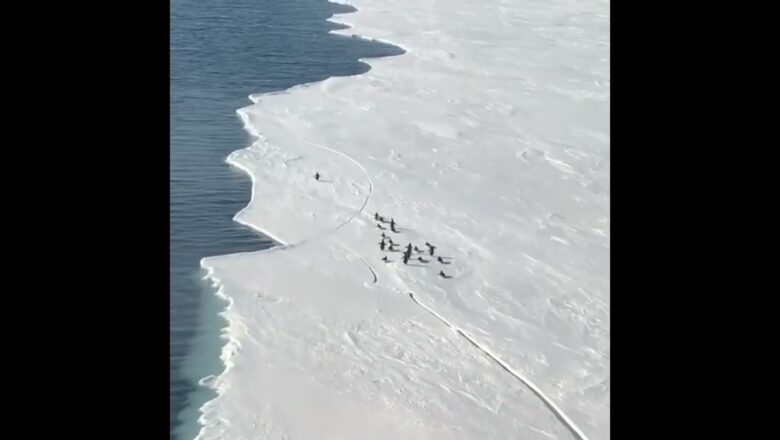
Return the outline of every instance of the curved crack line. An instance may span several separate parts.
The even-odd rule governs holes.
[[[410,298],[418,305],[426,310],[439,320],[452,329],[472,344],[476,348],[499,365],[503,369],[521,382],[535,394],[555,416],[574,436],[580,440],[588,440],[587,436],[583,433],[565,413],[559,408],[531,381],[519,373],[515,371],[507,364],[460,329],[451,323],[435,311],[417,300],[412,292],[409,293]]]
[[[310,141],[304,140],[303,142],[310,145],[333,153],[341,156],[358,166],[366,178],[368,185],[368,192],[361,206],[355,213],[329,232],[334,232],[340,229],[351,221],[363,212],[373,192],[373,183],[370,178],[370,177],[365,168],[362,164],[350,156],[342,152],[327,146]]]
[[[372,274],[373,276],[373,284],[375,284],[378,282],[378,278],[375,271],[368,261],[363,257],[359,255],[358,255],[360,259],[364,262]]]

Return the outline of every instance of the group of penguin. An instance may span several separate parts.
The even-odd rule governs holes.
[[[396,251],[395,247],[399,245],[393,241],[391,237],[382,232],[379,244],[380,250],[394,252]],[[374,218],[378,222],[377,227],[383,231],[388,229],[382,224],[389,224],[389,229],[392,233],[399,233],[393,218],[388,221],[377,213],[375,213]],[[408,243],[405,248],[402,258],[403,263],[407,265],[412,256],[412,251],[419,254],[427,252],[411,244],[413,243]],[[429,243],[425,242],[429,256],[434,257],[436,246]],[[451,263],[440,256],[436,256],[437,261],[441,264],[447,265]],[[431,260],[426,260],[421,255],[416,258],[420,263],[427,263]],[[451,276],[447,275],[441,270],[438,275],[443,278],[451,278]],[[383,262],[390,262],[386,254],[382,259]]]

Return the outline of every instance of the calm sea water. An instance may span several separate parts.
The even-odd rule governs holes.
[[[215,296],[212,288],[201,279],[199,260],[205,256],[262,249],[273,245],[270,240],[232,221],[232,217],[249,201],[250,179],[223,161],[230,152],[249,145],[250,140],[234,111],[249,104],[248,94],[282,90],[298,84],[322,80],[331,76],[353,75],[367,71],[369,67],[358,62],[358,58],[398,55],[402,50],[391,46],[352,38],[337,37],[326,32],[339,26],[325,22],[332,14],[353,11],[350,7],[332,4],[323,0],[172,0],[170,12],[171,27],[170,176],[170,438],[192,439],[197,433],[198,408],[214,395],[206,389],[197,386],[197,379],[221,372],[219,329],[225,325],[217,315],[224,306]]]

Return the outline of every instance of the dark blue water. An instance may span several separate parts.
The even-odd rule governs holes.
[[[199,260],[205,256],[262,249],[273,245],[270,240],[232,221],[233,215],[246,205],[250,196],[250,178],[223,163],[230,152],[248,145],[250,140],[234,111],[249,104],[249,94],[282,90],[298,84],[322,80],[328,77],[360,74],[369,69],[356,59],[402,54],[399,48],[363,40],[329,35],[327,31],[340,27],[325,20],[335,13],[350,12],[352,8],[329,3],[324,0],[171,0],[171,34],[170,233],[170,438],[193,438],[197,432],[197,409],[213,395],[197,384],[198,378],[221,372],[219,328],[225,325],[216,315],[224,305],[217,300],[212,289],[201,278]]]

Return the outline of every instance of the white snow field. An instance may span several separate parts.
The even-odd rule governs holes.
[[[257,141],[227,159],[253,176],[253,200],[235,219],[278,239],[282,246],[261,252],[205,258],[202,264],[227,302],[223,374],[203,380],[219,394],[202,408],[200,439],[608,439],[610,402],[609,293],[610,216],[609,99],[609,3],[595,0],[349,0],[360,11],[336,18],[353,27],[337,33],[379,39],[405,48],[405,55],[368,60],[372,68],[367,74],[327,80],[278,93],[251,97],[254,104],[238,111]],[[401,252],[381,252],[378,245],[382,231],[403,247],[409,242],[423,249],[427,240],[451,263],[400,261]],[[379,230],[373,213],[395,219],[400,233]],[[450,278],[436,276],[442,269]]]

